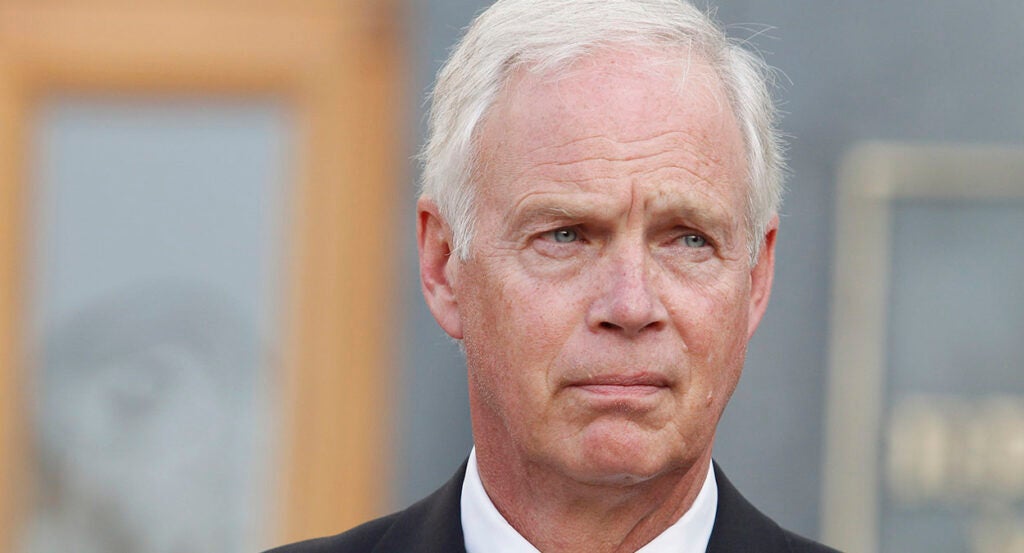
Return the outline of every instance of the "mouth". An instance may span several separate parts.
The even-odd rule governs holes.
[[[641,397],[651,395],[671,387],[671,382],[665,376],[655,373],[637,373],[635,374],[626,374],[593,376],[569,382],[567,388],[576,390],[586,393],[601,396],[624,398],[629,397]]]

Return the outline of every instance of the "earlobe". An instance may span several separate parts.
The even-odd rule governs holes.
[[[779,221],[779,216],[775,216],[768,225],[764,234],[758,259],[751,271],[750,309],[748,320],[748,339],[752,337],[758,325],[766,310],[769,301],[774,273],[774,253]]]
[[[435,203],[431,199],[421,198],[417,204],[417,234],[421,285],[425,300],[434,317],[445,332],[454,339],[462,339],[462,328],[456,292],[456,284],[458,276],[458,260],[452,253],[452,237],[450,228],[441,216]]]

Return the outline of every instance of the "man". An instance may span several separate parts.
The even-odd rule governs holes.
[[[425,300],[441,327],[465,348],[475,449],[449,484],[410,508],[336,536],[283,548],[280,552],[573,552],[829,551],[783,530],[748,504],[711,463],[715,427],[741,373],[747,343],[767,306],[772,280],[783,164],[761,60],[731,43],[707,17],[681,0],[500,0],[477,18],[439,75],[433,97],[430,140],[426,148],[423,192],[417,206],[420,270]]]

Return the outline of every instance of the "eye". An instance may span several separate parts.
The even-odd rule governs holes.
[[[548,234],[553,241],[559,243],[569,243],[577,241],[579,237],[577,230],[570,227],[564,227],[549,232]]]
[[[695,234],[688,234],[682,237],[683,242],[687,247],[694,248],[699,248],[703,247],[707,245],[707,240],[705,237]]]

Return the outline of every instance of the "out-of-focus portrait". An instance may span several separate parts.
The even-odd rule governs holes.
[[[412,504],[447,480],[473,449],[464,351],[435,322],[420,292],[415,223],[428,95],[451,47],[490,0],[274,0],[264,1],[0,0],[0,550],[15,553],[243,553],[338,532]],[[736,42],[764,56],[785,142],[786,191],[779,218],[771,301],[747,350],[742,376],[715,432],[714,457],[750,502],[792,531],[849,553],[1024,553],[1024,4],[1018,0],[860,2],[704,0],[696,2]]]

